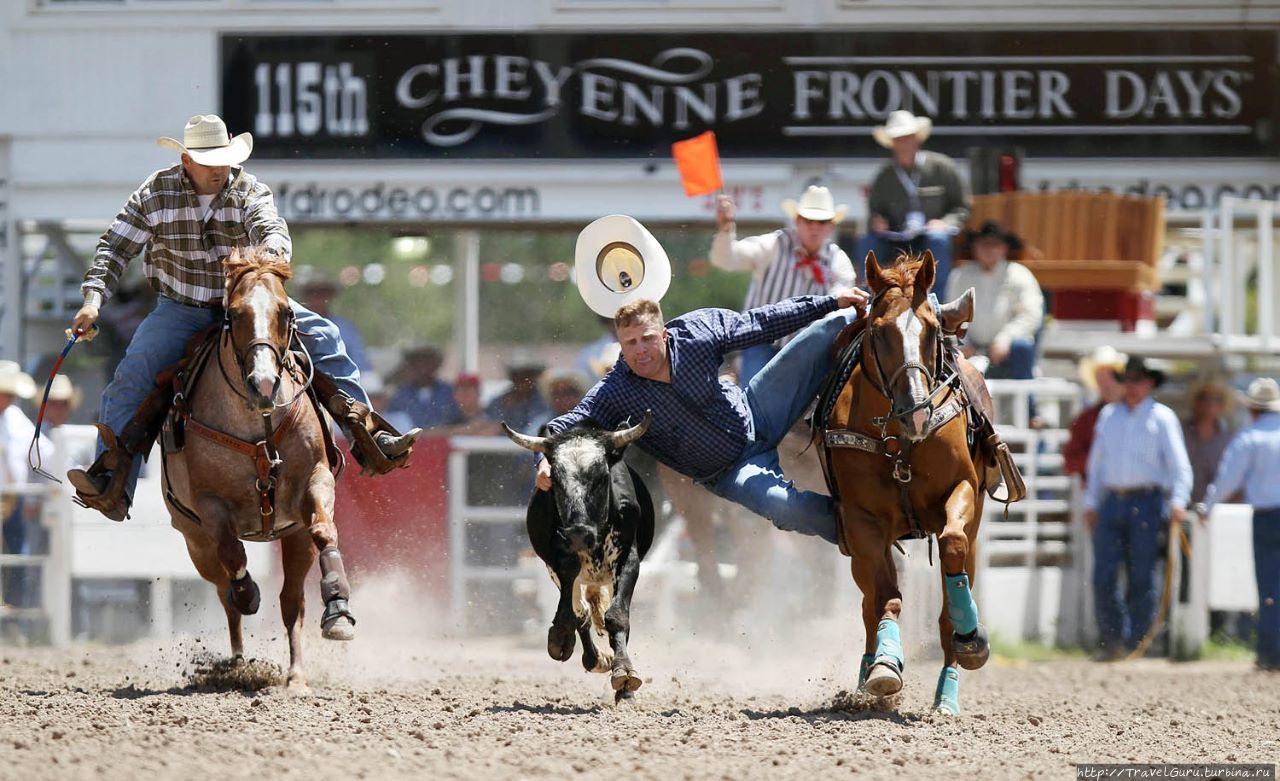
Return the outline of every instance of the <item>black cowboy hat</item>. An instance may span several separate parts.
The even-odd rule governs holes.
[[[964,241],[965,252],[971,252],[975,242],[984,239],[996,239],[1006,244],[1010,252],[1020,251],[1024,246],[1022,240],[1015,233],[1005,230],[996,220],[987,220],[976,230],[971,229],[966,231]]]
[[[1159,368],[1149,359],[1136,356],[1131,356],[1126,364],[1123,376],[1126,380],[1131,377],[1145,377],[1151,379],[1156,387],[1160,387],[1164,382],[1166,378],[1165,372]]]

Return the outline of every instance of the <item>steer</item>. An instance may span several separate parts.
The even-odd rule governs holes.
[[[548,654],[562,663],[574,653],[576,631],[583,643],[582,664],[588,672],[610,673],[616,702],[629,697],[642,683],[627,652],[630,604],[642,559],[654,540],[654,511],[651,498],[639,475],[621,461],[624,448],[647,430],[652,417],[647,413],[642,423],[623,430],[607,431],[591,426],[578,426],[546,438],[517,433],[503,424],[506,434],[521,447],[544,454],[550,463],[553,485],[550,491],[535,490],[527,510],[527,528],[533,549],[546,565],[561,595],[548,635]]]

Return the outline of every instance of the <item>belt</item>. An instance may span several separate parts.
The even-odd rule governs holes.
[[[1146,495],[1165,492],[1162,486],[1155,485],[1141,485],[1143,486],[1123,487],[1106,487],[1106,492],[1116,496],[1122,497]]]

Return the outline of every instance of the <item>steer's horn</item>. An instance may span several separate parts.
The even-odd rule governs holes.
[[[652,421],[652,413],[647,409],[643,420],[638,424],[629,428],[611,433],[610,438],[610,443],[613,448],[619,449],[633,442],[639,438],[645,433]]]
[[[527,435],[514,431],[503,421],[502,428],[508,437],[518,445],[528,450],[539,453],[544,452],[546,448],[547,438]]]

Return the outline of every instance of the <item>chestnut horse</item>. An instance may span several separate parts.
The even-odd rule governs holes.
[[[935,312],[928,295],[935,276],[935,261],[928,251],[922,258],[903,258],[897,266],[883,270],[871,253],[866,258],[866,278],[873,295],[862,333],[860,361],[836,398],[824,439],[840,504],[842,542],[852,557],[852,575],[862,594],[866,644],[860,667],[859,689],[879,698],[898,693],[902,687],[903,654],[898,623],[902,604],[891,547],[902,537],[938,537],[944,598],[939,627],[945,661],[935,694],[934,709],[946,713],[959,713],[959,666],[975,670],[984,664],[990,651],[972,594],[977,538],[988,474],[985,462],[975,463],[968,430],[973,420],[958,373],[963,359],[945,350],[942,331],[952,332],[973,316],[973,291]]]
[[[186,398],[175,397],[175,407],[186,423],[181,449],[166,448],[163,470],[172,525],[183,533],[189,554],[200,575],[216,587],[227,618],[233,659],[243,658],[241,617],[258,611],[260,591],[248,571],[243,540],[280,541],[284,584],[280,594],[282,618],[288,634],[290,657],[287,682],[290,689],[306,689],[302,658],[303,583],[319,551],[325,611],[321,621],[324,638],[346,640],[354,638],[354,621],[348,608],[349,588],[337,542],[334,518],[335,478],[329,467],[323,419],[306,392],[311,370],[289,350],[297,341],[294,315],[283,283],[292,276],[289,264],[257,249],[233,252],[226,262],[225,320],[216,345]]]

